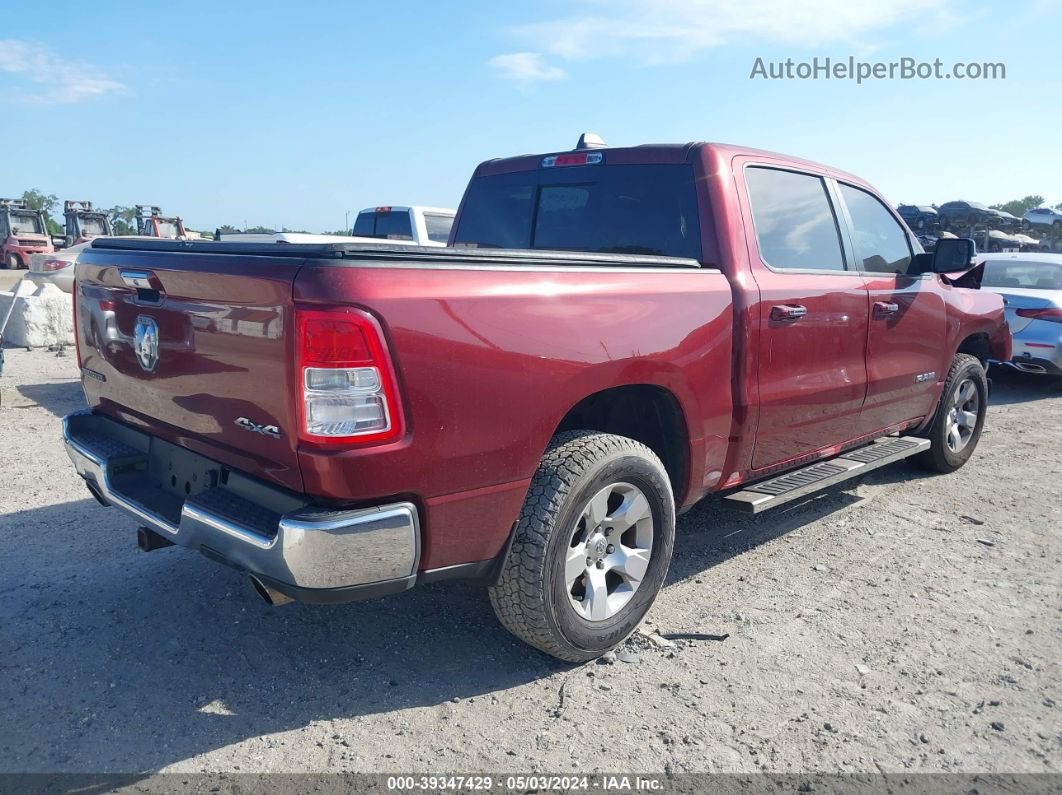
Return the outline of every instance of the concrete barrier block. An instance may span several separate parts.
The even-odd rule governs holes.
[[[0,292],[0,322],[6,314],[13,300],[14,307],[3,335],[3,340],[17,346],[32,347],[45,347],[58,344],[74,345],[72,306],[71,296],[64,293],[52,284],[46,284],[39,287],[27,280],[22,280],[9,292]]]

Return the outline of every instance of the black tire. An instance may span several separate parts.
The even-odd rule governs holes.
[[[21,268],[21,263],[17,255],[12,253],[5,256],[3,265],[5,269],[14,270]]]
[[[513,543],[498,583],[489,589],[491,603],[500,622],[508,631],[535,648],[568,662],[586,662],[617,646],[637,627],[657,596],[665,578],[673,550],[675,530],[675,502],[666,470],[655,454],[644,445],[630,438],[590,431],[571,431],[554,436],[533,478],[515,532]],[[575,548],[584,510],[595,495],[618,482],[635,487],[647,500],[652,520],[652,544],[645,573],[628,601],[612,616],[591,622],[577,612],[570,595],[564,574],[565,557]],[[609,516],[616,510],[609,504]]]
[[[976,357],[968,354],[955,354],[931,424],[921,435],[930,439],[931,445],[929,449],[912,457],[910,462],[924,469],[944,473],[953,472],[962,467],[971,456],[977,446],[983,427],[987,409],[988,385],[984,367]],[[976,420],[967,439],[959,450],[955,450],[948,440],[951,425],[949,417],[961,391],[967,382],[972,383],[977,396]]]

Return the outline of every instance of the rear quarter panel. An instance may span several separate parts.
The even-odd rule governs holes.
[[[583,398],[608,388],[629,384],[652,384],[671,391],[683,410],[691,444],[686,503],[695,500],[718,481],[731,423],[730,385],[732,325],[729,283],[718,271],[689,269],[572,267],[542,268],[439,267],[309,264],[295,281],[296,305],[335,305],[338,296],[375,314],[385,330],[397,370],[408,426],[406,438],[390,445],[337,452],[301,447],[300,464],[307,492],[325,495],[355,495],[364,500],[403,494],[426,503],[427,524],[422,569],[490,558],[503,546],[543,451],[564,415]]]

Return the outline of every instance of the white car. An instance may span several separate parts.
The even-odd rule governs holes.
[[[35,283],[41,285],[48,283],[55,285],[64,292],[69,293],[73,292],[74,273],[76,261],[81,252],[93,244],[90,240],[54,252],[30,255],[29,271],[27,277]],[[159,239],[151,236],[124,236],[124,239]],[[92,239],[101,239],[101,235]]]
[[[30,255],[29,271],[27,277],[38,285],[53,284],[66,293],[71,293],[73,289],[74,275],[74,268],[78,255],[87,247],[91,246],[91,241],[86,241],[55,252],[35,254]]]
[[[302,233],[224,233],[219,236],[222,242],[258,243],[263,242],[292,243],[376,243],[383,242],[394,245],[441,247],[446,245],[456,212],[452,209],[418,206],[379,206],[359,211],[351,235],[344,236]]]
[[[978,263],[983,262],[985,267],[981,282],[981,290],[999,293],[1003,298],[1007,321],[1012,333],[1013,349],[1011,361],[1001,363],[1022,371],[1053,376],[1062,387],[1062,255],[1035,253],[996,253],[979,256]]]
[[[1062,211],[1052,208],[1045,207],[1027,210],[1023,216],[1023,225],[1025,229],[1036,228],[1042,230],[1049,230],[1062,231]]]

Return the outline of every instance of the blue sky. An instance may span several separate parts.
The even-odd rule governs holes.
[[[380,204],[456,205],[475,163],[491,157],[569,148],[582,130],[594,130],[612,145],[713,139],[780,151],[836,165],[870,180],[893,202],[942,202],[959,197],[992,203],[1039,192],[1052,204],[1062,202],[1062,125],[1057,58],[1062,22],[1057,3],[1039,0],[1007,4],[950,0],[698,0],[575,0],[528,3],[352,3],[186,2],[161,6],[108,3],[5,3],[0,16],[0,197],[34,188],[103,205],[151,203],[183,216],[191,228],[210,229],[224,223],[329,230],[341,228],[345,211]],[[1005,62],[1006,80],[770,81],[748,79],[754,61],[849,57],[875,62],[900,59]]]

